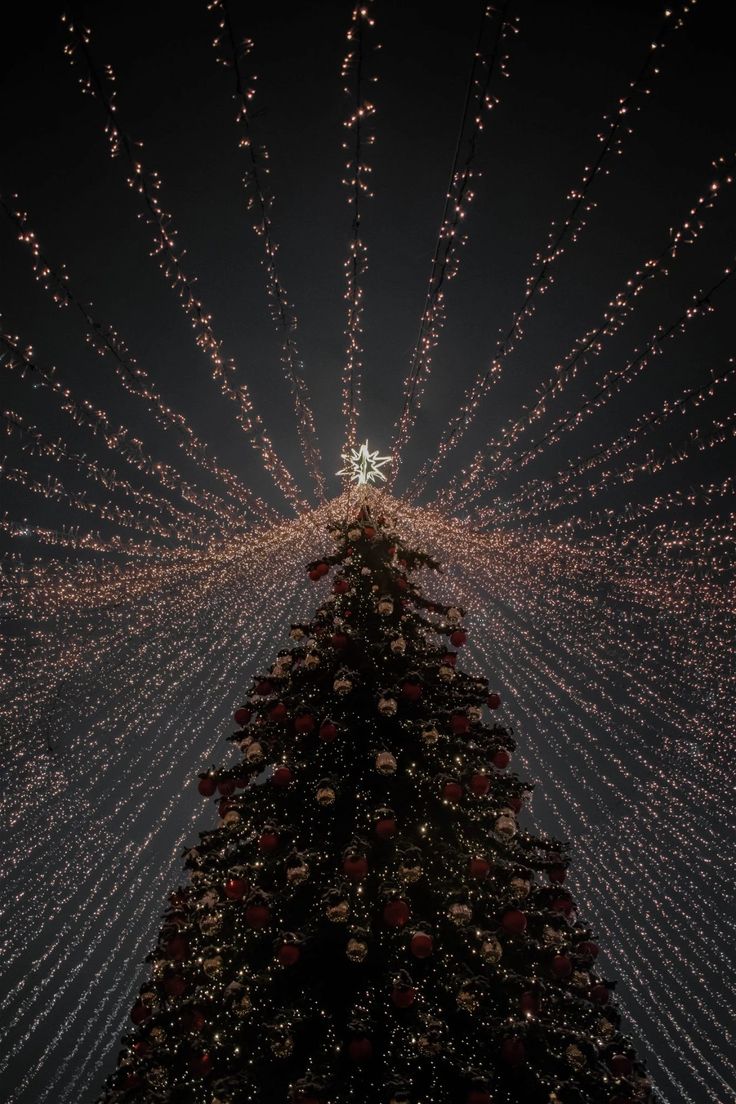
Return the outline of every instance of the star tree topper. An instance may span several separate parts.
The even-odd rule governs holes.
[[[340,454],[346,466],[335,474],[347,476],[359,486],[368,485],[378,480],[386,482],[386,478],[381,469],[393,459],[389,456],[382,457],[378,455],[378,450],[371,452],[367,441],[358,448],[351,448],[350,453]]]

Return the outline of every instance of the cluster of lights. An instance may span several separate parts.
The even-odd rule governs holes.
[[[349,116],[344,121],[344,127],[354,133],[341,144],[346,155],[344,184],[348,191],[348,200],[352,215],[352,229],[345,266],[347,316],[345,329],[346,349],[342,375],[342,415],[345,426],[344,452],[357,447],[358,418],[360,406],[363,364],[362,320],[364,308],[364,279],[368,263],[367,249],[361,231],[365,200],[371,196],[370,180],[371,168],[366,159],[368,147],[372,145],[375,137],[369,125],[377,110],[365,90],[379,78],[367,72],[368,41],[375,22],[372,13],[372,0],[366,0],[354,7],[350,26],[347,32],[348,50],[342,62],[341,73],[345,93],[351,105]]]
[[[64,51],[70,62],[81,69],[79,80],[81,90],[99,101],[105,117],[105,134],[112,159],[122,156],[130,174],[127,179],[128,186],[140,197],[143,210],[140,216],[150,228],[153,240],[152,255],[157,259],[160,270],[175,293],[194,333],[197,346],[205,353],[211,363],[213,376],[223,394],[237,406],[236,419],[276,485],[296,512],[307,506],[293,478],[275,449],[252,402],[249,389],[233,358],[223,351],[223,343],[213,330],[213,318],[196,291],[196,279],[187,273],[183,266],[184,252],[177,243],[178,234],[171,215],[163,208],[160,197],[161,179],[157,172],[146,168],[142,160],[141,143],[130,139],[120,125],[114,85],[115,75],[110,66],[106,66],[102,75],[91,53],[91,31],[64,16],[69,38]]]
[[[445,286],[459,273],[461,249],[466,242],[465,219],[474,197],[473,182],[479,174],[474,166],[486,113],[498,105],[499,95],[490,91],[494,76],[508,77],[507,36],[518,29],[516,21],[507,17],[508,4],[504,3],[499,10],[491,6],[485,7],[473,55],[473,59],[453,161],[417,338],[411,355],[409,371],[404,382],[402,411],[395,427],[391,450],[396,459],[391,486],[395,480],[402,452],[409,440],[431,368],[433,352],[437,346],[446,317]],[[493,26],[493,39],[486,45],[488,23]]]
[[[474,420],[480,403],[500,378],[507,358],[523,339],[526,324],[536,309],[538,297],[546,292],[553,282],[555,267],[564,253],[579,240],[595,203],[590,194],[599,178],[609,175],[623,150],[626,138],[633,133],[633,117],[640,109],[660,72],[659,59],[673,32],[681,28],[693,4],[682,4],[677,14],[667,9],[660,31],[649,44],[643,64],[612,112],[604,116],[597,138],[597,154],[584,168],[580,180],[565,197],[566,209],[563,216],[551,222],[546,244],[535,256],[530,274],[526,278],[523,296],[510,324],[500,339],[489,367],[482,370],[465,395],[458,412],[449,419],[436,452],[423,466],[409,486],[408,493],[414,499],[438,472],[450,453],[459,443]]]
[[[325,501],[325,482],[313,410],[297,340],[297,318],[277,269],[278,244],[275,239],[273,221],[273,195],[268,183],[268,150],[253,133],[253,102],[256,91],[256,75],[244,72],[245,61],[253,49],[253,42],[247,38],[239,47],[226,0],[210,0],[208,6],[217,19],[218,32],[213,42],[218,62],[232,73],[235,87],[233,94],[237,107],[236,122],[242,134],[239,146],[246,153],[248,168],[244,181],[249,210],[254,214],[253,230],[262,244],[267,293],[272,317],[281,340],[281,360],[292,394],[301,449],[318,499]]]

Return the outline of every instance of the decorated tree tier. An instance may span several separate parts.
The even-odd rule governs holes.
[[[131,1012],[134,1025],[101,1100],[216,1104],[533,1104],[541,1102],[628,1104],[652,1098],[647,1075],[620,1029],[609,983],[595,969],[598,949],[565,884],[568,861],[563,844],[525,831],[518,821],[529,787],[510,769],[515,743],[507,727],[497,721],[500,697],[484,680],[461,672],[456,653],[466,642],[462,610],[425,600],[412,573],[437,566],[426,554],[405,547],[397,534],[365,504],[354,519],[332,531],[336,551],[307,567],[310,580],[329,590],[310,622],[291,626],[292,644],[257,678],[235,715],[240,762],[201,774],[199,793],[216,801],[219,820],[185,855],[189,884],[172,893],[157,945],[150,956],[152,971]]]

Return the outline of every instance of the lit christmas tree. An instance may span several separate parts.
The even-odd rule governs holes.
[[[190,884],[173,892],[152,958],[153,969],[131,1012],[134,1025],[101,1100],[233,1104],[574,1104],[629,1104],[652,1099],[649,1078],[620,1029],[610,988],[594,967],[599,950],[564,884],[568,862],[564,844],[526,832],[517,821],[530,787],[508,769],[516,745],[507,727],[497,722],[500,696],[456,666],[456,650],[466,643],[462,609],[439,605],[424,598],[412,572],[437,566],[425,553],[407,548],[382,515],[374,516],[366,500],[354,519],[332,529],[335,551],[307,567],[315,584],[333,571],[331,590],[309,623],[291,626],[292,648],[280,651],[267,674],[259,675],[235,716],[240,763],[201,774],[199,792],[218,801],[219,823],[185,853]]]

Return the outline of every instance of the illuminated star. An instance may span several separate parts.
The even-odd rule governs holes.
[[[352,448],[349,454],[340,454],[346,466],[335,474],[347,476],[358,485],[367,485],[377,480],[386,481],[386,477],[381,469],[393,459],[389,456],[380,457],[377,450],[370,452],[367,440],[358,448]]]

